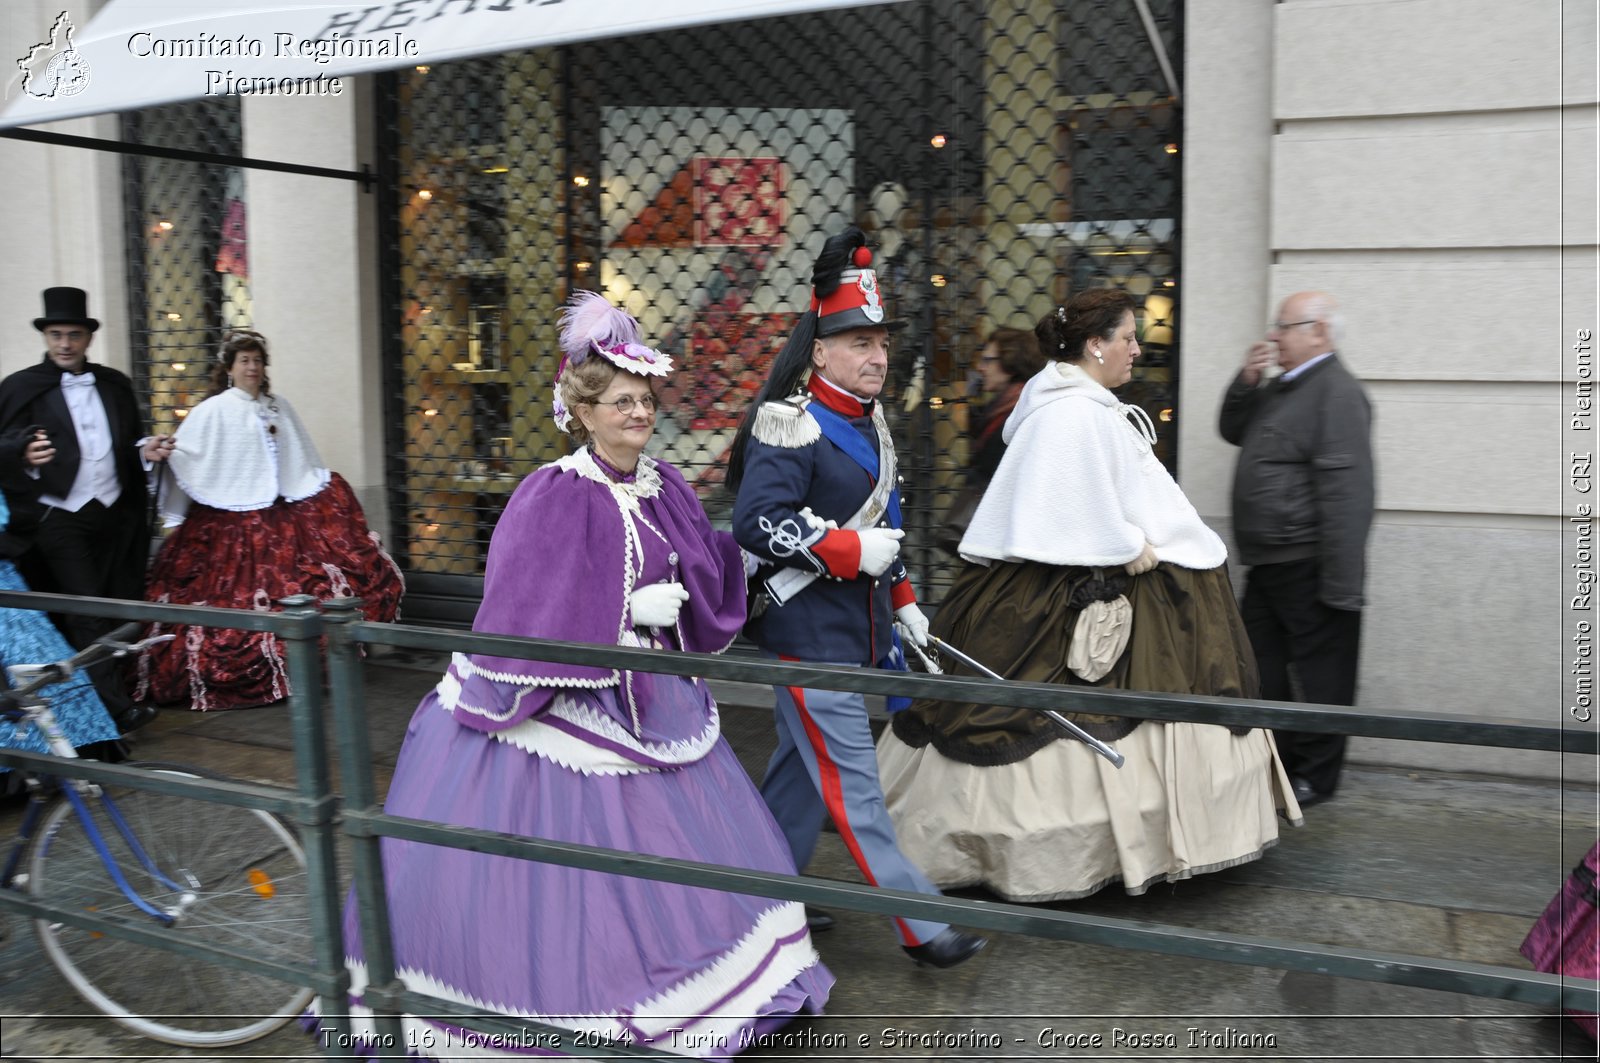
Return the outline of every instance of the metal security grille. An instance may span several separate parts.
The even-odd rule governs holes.
[[[381,135],[386,155],[392,526],[414,599],[474,591],[495,519],[520,478],[569,449],[550,419],[558,310],[574,288],[600,290],[639,318],[648,339],[675,357],[654,448],[684,471],[716,521],[731,507],[721,484],[727,448],[739,419],[807,299],[810,265],[825,236],[852,221],[870,232],[889,315],[905,319],[885,396],[906,479],[907,556],[924,598],[937,601],[954,568],[933,537],[965,476],[978,354],[995,327],[1030,328],[1055,305],[1083,287],[1117,285],[1144,299],[1144,357],[1124,397],[1143,404],[1161,429],[1163,460],[1173,461],[1179,196],[1181,3],[927,0],[716,26],[407,70],[385,80]],[[407,615],[432,611],[414,600]]]
[[[124,214],[127,220],[128,310],[135,389],[148,404],[153,431],[169,433],[208,392],[215,351],[223,330],[251,323],[251,308],[245,221],[245,175],[238,166],[129,153],[123,157]],[[242,146],[241,117],[238,97],[222,97],[128,113],[122,120],[122,141],[150,148],[238,157]]]

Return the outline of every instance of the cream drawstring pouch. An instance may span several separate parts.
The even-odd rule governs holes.
[[[1108,673],[1124,652],[1131,636],[1132,607],[1125,595],[1110,600],[1091,602],[1080,611],[1070,645],[1067,663],[1070,670],[1086,682],[1095,682]]]

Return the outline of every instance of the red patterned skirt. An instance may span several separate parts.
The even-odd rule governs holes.
[[[387,622],[396,617],[404,587],[401,572],[369,529],[351,487],[335,472],[325,488],[310,498],[241,513],[194,504],[185,520],[166,540],[150,573],[146,596],[150,601],[276,611],[276,600],[301,593],[318,598],[360,597],[368,620]],[[165,703],[189,700],[194,711],[260,706],[281,700],[290,694],[284,648],[273,634],[230,629],[156,624],[151,633],[172,632],[178,637],[151,650],[139,663],[137,699]]]

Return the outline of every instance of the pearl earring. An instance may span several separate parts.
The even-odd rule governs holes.
[[[1099,350],[1093,350],[1092,354],[1098,363],[1102,365],[1104,364],[1104,360],[1103,356]]]

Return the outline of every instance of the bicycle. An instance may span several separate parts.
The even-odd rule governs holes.
[[[268,812],[214,803],[197,808],[192,798],[29,772],[22,821],[0,874],[0,888],[19,890],[42,902],[120,920],[145,920],[183,938],[283,962],[304,962],[311,954],[310,903],[305,854],[292,827]],[[33,922],[43,951],[76,992],[110,1019],[143,1036],[185,1047],[223,1047],[259,1039],[303,1013],[313,994],[309,988],[41,917]],[[61,662],[8,667],[14,689],[0,689],[0,716],[36,727],[54,756],[75,760],[78,754],[62,734],[42,690],[100,661],[141,651],[171,635],[132,642],[142,625],[128,624]],[[150,763],[129,766],[194,778],[218,778],[193,767]],[[173,1001],[190,1010],[174,1014]]]

